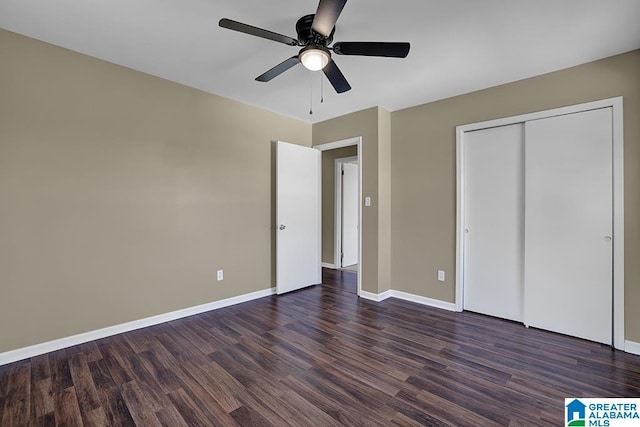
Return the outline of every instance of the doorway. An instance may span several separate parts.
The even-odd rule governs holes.
[[[362,237],[361,233],[362,215],[361,203],[362,173],[363,168],[362,159],[362,137],[358,137],[319,145],[312,147],[322,151],[322,191],[323,195],[322,218],[322,267],[337,270],[350,265],[353,271],[346,271],[352,276],[357,275],[357,295],[360,295],[362,287],[361,281],[362,261]],[[357,186],[351,187],[350,192],[355,193],[350,199],[352,203],[350,207],[351,211],[350,221],[347,225],[347,241],[349,245],[348,249],[343,243],[343,225],[342,207],[343,185],[342,174],[337,178],[336,166],[338,163],[342,165],[352,163],[353,168],[348,166],[349,172],[353,173]],[[344,249],[348,250],[347,256],[351,258],[344,263],[342,255]],[[340,196],[336,189],[337,183],[340,183]]]

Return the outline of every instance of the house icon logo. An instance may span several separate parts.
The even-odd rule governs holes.
[[[578,426],[585,426],[586,417],[585,415],[586,405],[579,400],[575,399],[566,405],[567,423],[566,425],[571,427]]]

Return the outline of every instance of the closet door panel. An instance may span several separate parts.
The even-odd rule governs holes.
[[[524,321],[527,325],[604,343],[612,343],[612,129],[611,108],[606,108],[527,122],[525,126],[525,248],[524,275]]]
[[[465,195],[464,206],[465,249],[464,254],[464,309],[511,320],[522,321],[523,266],[523,124],[516,124],[465,133],[464,141],[464,157],[463,162]]]

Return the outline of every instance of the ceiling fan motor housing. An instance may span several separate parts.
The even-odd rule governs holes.
[[[314,14],[310,14],[299,19],[296,24],[296,30],[300,44],[301,46],[315,45],[327,47],[332,42],[335,31],[335,26],[328,37],[324,37],[323,35],[319,34],[312,30],[312,26],[315,16]]]

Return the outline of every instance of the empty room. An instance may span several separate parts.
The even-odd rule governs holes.
[[[469,1],[285,0],[80,1],[0,0],[0,426],[611,426],[640,424],[640,28],[640,0]]]

